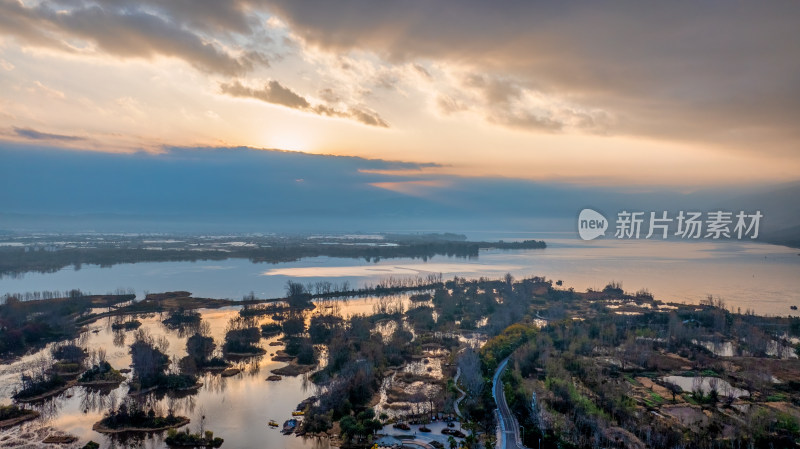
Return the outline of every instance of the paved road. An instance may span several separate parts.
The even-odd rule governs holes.
[[[497,405],[497,415],[499,426],[499,436],[496,446],[497,449],[525,449],[520,437],[519,430],[519,425],[509,408],[504,394],[502,381],[500,383],[500,378],[508,363],[508,358],[505,358],[499,365],[493,377],[493,382],[492,393]]]
[[[463,418],[460,409],[460,404],[462,400],[466,397],[466,393],[458,386],[458,380],[461,374],[460,367],[457,367],[457,372],[454,378],[454,385],[456,390],[460,392],[461,396],[455,400],[454,405],[454,410],[456,414],[459,418]]]

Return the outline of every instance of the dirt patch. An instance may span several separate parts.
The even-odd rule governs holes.
[[[266,354],[265,350],[261,348],[257,348],[257,350],[253,352],[244,353],[232,352],[225,352],[224,356],[229,357],[236,357],[243,358],[257,356]]]
[[[638,377],[634,379],[639,382],[642,386],[644,388],[666,399],[672,399],[672,393],[665,387],[654,382],[650,379],[645,377]],[[678,395],[676,395],[676,399],[678,399]]]
[[[226,368],[219,374],[223,377],[231,377],[241,373],[241,370],[237,368]]]
[[[119,380],[105,380],[85,382],[79,382],[76,384],[80,386],[100,388],[105,387],[112,387],[117,386],[122,383],[125,379],[124,378]]]
[[[77,442],[78,438],[74,436],[70,435],[52,435],[45,438],[42,442],[45,444],[71,444]]]
[[[400,372],[395,375],[395,381],[409,384],[412,383],[417,382],[434,383],[441,382],[441,379],[425,374],[420,374],[408,372]]]
[[[800,382],[800,359],[788,359],[758,358],[740,357],[733,359],[736,364],[743,367],[750,366],[760,366],[766,370],[782,382]]]
[[[650,368],[659,371],[669,371],[682,370],[686,368],[690,368],[692,365],[692,361],[673,353],[654,353],[649,358],[647,362]]]
[[[605,430],[605,435],[608,440],[613,441],[625,448],[632,449],[645,449],[646,445],[632,433],[620,427],[612,427]]]
[[[289,355],[285,351],[281,350],[278,350],[272,358],[273,361],[286,362],[290,362],[294,360],[294,357]]]
[[[671,417],[677,421],[677,422],[686,427],[698,425],[704,426],[708,424],[708,416],[704,413],[700,407],[685,405],[681,405],[679,406],[665,406],[660,409],[661,413]]]
[[[800,408],[788,402],[768,402],[763,405],[765,405],[781,412],[787,413],[793,416],[797,419],[800,419]]]
[[[410,402],[413,396],[408,393],[400,386],[395,385],[386,390],[386,402],[390,404],[400,402]]]

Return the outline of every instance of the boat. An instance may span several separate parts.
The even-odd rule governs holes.
[[[297,427],[298,421],[297,419],[290,419],[284,422],[282,433],[286,434],[291,434],[295,429]]]
[[[268,424],[269,424],[270,427],[277,427],[280,425],[274,420],[270,420]]]
[[[789,307],[791,308],[789,309],[794,310],[798,310],[798,306],[794,305],[793,305]]]
[[[292,416],[302,416],[304,415],[304,411],[293,411],[292,414]]]

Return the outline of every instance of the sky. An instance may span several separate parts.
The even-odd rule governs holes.
[[[365,168],[387,177],[372,187],[409,194],[438,189],[444,176],[518,179],[589,186],[685,189],[790,182],[800,179],[800,6],[796,1],[754,2],[653,2],[409,1],[183,0],[0,0],[0,144],[20,148],[26,145],[95,152],[169,154],[169,148],[250,147],[410,162],[396,167]]]

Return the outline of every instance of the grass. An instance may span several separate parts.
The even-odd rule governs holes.
[[[655,407],[660,405],[664,403],[665,401],[663,397],[657,393],[653,392],[652,391],[649,398],[645,398],[644,401],[649,407]]]
[[[624,377],[626,381],[628,381],[631,385],[635,386],[639,386],[642,385],[631,376],[633,375],[627,374],[626,373]]]
[[[783,402],[788,400],[788,398],[785,394],[781,393],[775,393],[766,397],[765,400],[767,402]]]

